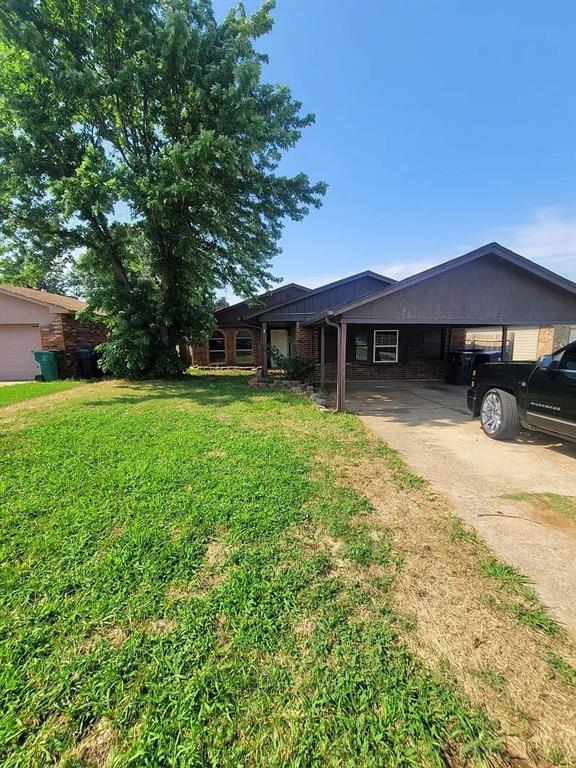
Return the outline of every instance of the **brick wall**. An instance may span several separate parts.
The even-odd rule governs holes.
[[[77,348],[85,346],[93,347],[105,341],[107,337],[107,329],[103,323],[91,322],[83,322],[75,318],[73,314],[56,314],[51,316],[50,324],[40,326],[42,350],[64,351],[63,367],[61,374],[65,377],[75,377],[80,375],[75,353]]]
[[[302,327],[301,323],[297,323],[294,332],[295,354],[306,357],[317,357],[317,348],[315,356],[315,341],[314,337],[316,334],[309,328]]]
[[[406,379],[444,379],[446,375],[446,363],[442,361],[437,361],[402,363],[383,363],[379,364],[367,363],[361,363],[356,361],[346,363],[346,380],[383,380]],[[327,362],[325,367],[326,375],[326,381],[332,383],[336,381],[336,362]],[[317,371],[318,379],[320,374],[318,365]]]
[[[541,326],[539,332],[536,356],[538,357],[545,354],[549,354],[553,351],[555,330],[553,326]]]
[[[62,323],[62,315],[58,314],[50,315],[50,324],[40,325],[41,343],[42,350],[53,351],[64,351],[64,343]]]
[[[550,352],[563,347],[567,345],[570,340],[571,326],[565,325],[561,326],[555,326],[554,331],[553,343],[552,348]],[[546,352],[541,354],[547,354]]]
[[[447,335],[449,338],[449,348],[452,350],[457,350],[464,349],[466,345],[466,328],[453,328],[449,330]]]
[[[238,331],[243,330],[249,331],[252,337],[252,342],[254,366],[260,366],[262,363],[262,355],[261,332],[259,328],[255,328],[242,326],[236,327],[227,327],[218,329],[224,335],[225,341],[225,358],[224,362],[212,364],[215,366],[223,367],[228,366],[235,366],[239,364],[236,359],[236,335]],[[191,347],[192,364],[203,367],[211,365],[209,357],[208,341],[204,344]]]

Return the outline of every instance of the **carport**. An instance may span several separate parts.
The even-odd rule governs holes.
[[[514,500],[514,494],[558,494],[576,498],[576,444],[564,443],[552,437],[523,432],[513,442],[498,442],[485,437],[477,420],[472,420],[466,408],[465,388],[431,381],[395,381],[365,382],[349,381],[347,389],[347,410],[357,413],[366,426],[400,454],[414,472],[428,481],[430,489],[448,499],[452,511],[472,525],[500,557],[515,566],[533,582],[540,597],[566,627],[576,634],[576,568],[576,521],[562,513],[540,512],[528,503]]]
[[[447,426],[471,420],[466,403],[466,387],[447,384],[439,381],[417,381],[395,380],[396,381],[368,382],[350,381],[347,385],[347,394],[346,407],[348,411],[363,415],[380,416],[410,426],[420,426],[424,424],[434,424]]]
[[[319,364],[321,384],[336,381],[337,409],[342,411],[347,403],[347,382],[352,380],[387,381],[408,380],[443,379],[451,336],[457,328],[492,328],[500,330],[502,351],[505,357],[508,328],[555,327],[570,328],[576,321],[576,284],[497,244],[493,243],[385,288],[380,291],[323,312],[303,324],[319,332]],[[352,400],[362,391],[360,387],[353,390]]]

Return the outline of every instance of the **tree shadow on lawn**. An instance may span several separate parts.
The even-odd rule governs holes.
[[[191,401],[200,406],[223,406],[230,405],[240,402],[250,402],[260,397],[261,393],[248,389],[247,384],[248,377],[227,377],[221,376],[205,377],[198,381],[192,378],[173,381],[159,380],[145,380],[116,385],[116,390],[127,390],[132,394],[122,394],[96,400],[84,401],[81,405],[91,407],[106,407],[117,404],[122,405],[135,405],[148,401],[175,400],[186,400]]]

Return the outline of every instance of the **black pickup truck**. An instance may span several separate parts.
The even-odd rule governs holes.
[[[479,416],[484,433],[491,438],[499,440],[513,439],[521,428],[543,432],[567,440],[576,441],[576,341],[550,355],[543,356],[536,362],[512,362],[490,363],[479,366],[474,372],[467,396],[468,406],[475,418]]]

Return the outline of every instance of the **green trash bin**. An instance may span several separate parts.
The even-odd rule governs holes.
[[[34,351],[34,358],[39,366],[42,380],[47,381],[53,381],[59,379],[58,357],[58,353],[54,351]]]

